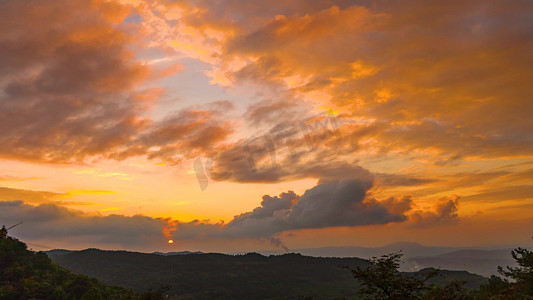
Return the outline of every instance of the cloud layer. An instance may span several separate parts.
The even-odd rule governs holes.
[[[10,225],[23,221],[23,227],[17,229],[19,234],[17,236],[31,242],[37,240],[51,241],[55,243],[67,243],[72,246],[79,245],[102,245],[106,247],[135,247],[160,245],[166,241],[162,230],[168,220],[153,218],[139,215],[128,217],[119,215],[99,216],[88,216],[80,212],[74,211],[58,205],[50,204],[29,205],[19,201],[1,201],[0,206],[0,223]]]
[[[66,208],[63,203],[50,200],[59,194],[9,189],[1,189],[0,214],[0,223],[9,225],[24,221],[24,226],[19,236],[30,241],[48,241],[52,243],[67,243],[73,247],[94,244],[109,247],[147,248],[160,247],[165,244],[166,240],[245,239],[265,240],[278,247],[287,249],[279,237],[281,233],[306,229],[321,229],[339,227],[351,227],[397,223],[403,223],[420,228],[443,225],[456,224],[459,220],[457,213],[459,198],[455,196],[450,198],[444,197],[435,202],[432,209],[417,208],[411,196],[393,197],[377,200],[372,196],[374,177],[355,168],[349,175],[343,174],[344,179],[330,179],[321,180],[300,196],[290,190],[277,196],[264,195],[260,206],[251,211],[242,213],[236,216],[228,223],[203,221],[182,222],[177,220],[150,217],[141,215],[129,216],[112,214],[106,216],[88,214]],[[10,200],[15,197],[26,200]]]

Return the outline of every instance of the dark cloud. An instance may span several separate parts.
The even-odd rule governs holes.
[[[324,111],[316,115],[300,118],[293,118],[288,121],[281,121],[265,133],[217,149],[211,152],[213,163],[209,171],[212,179],[242,182],[276,182],[306,178],[340,179],[344,176],[351,176],[355,173],[359,174],[361,178],[372,176],[367,171],[357,166],[357,161],[352,154],[356,145],[351,137],[346,138],[334,115],[328,111]]]
[[[226,224],[210,224],[198,221],[177,224],[176,229],[172,234],[177,239],[218,237],[233,238],[264,238],[269,239],[274,238],[277,244],[281,245],[275,235],[285,231],[348,226],[360,226],[401,222],[408,220],[404,214],[405,210],[394,213],[388,210],[386,206],[372,198],[367,198],[367,192],[372,186],[372,178],[361,177],[355,172],[352,179],[336,180],[322,180],[314,187],[306,191],[303,195],[299,196],[290,191],[275,197],[265,195],[260,206],[251,211],[235,216],[233,220]]]
[[[67,243],[72,247],[91,244],[106,247],[135,247],[139,248],[160,247],[169,238],[177,240],[230,239],[254,239],[265,240],[279,248],[286,248],[281,240],[277,235],[284,232],[306,229],[318,229],[334,227],[348,227],[408,222],[412,227],[425,227],[458,222],[457,208],[458,204],[458,197],[442,198],[435,202],[432,210],[413,210],[414,204],[410,195],[397,198],[391,197],[379,201],[371,197],[369,191],[373,185],[373,177],[353,171],[347,179],[329,179],[321,180],[313,187],[300,196],[291,191],[276,196],[264,195],[260,207],[236,216],[228,223],[221,222],[215,223],[197,220],[190,222],[137,215],[133,216],[113,215],[105,216],[88,214],[68,209],[60,204],[49,202],[33,205],[18,201],[0,201],[0,223],[12,225],[23,220],[24,228],[16,230],[17,236],[30,241],[37,240],[49,241],[55,243]],[[47,201],[45,198],[34,200],[31,194],[26,193],[17,195],[34,202]]]
[[[255,218],[259,218],[272,217],[276,211],[291,209],[293,205],[301,198],[292,191],[288,191],[290,192],[280,194],[278,198],[278,195],[273,197],[268,195],[263,196],[261,206],[256,208],[250,213],[241,214],[238,218],[245,217]]]
[[[283,120],[291,121],[294,120],[294,116],[303,115],[302,104],[296,102],[292,99],[285,99],[283,100],[266,100],[260,101],[249,106],[244,116],[252,125],[257,126],[263,124],[267,124],[269,125],[279,123]]]
[[[52,204],[42,204],[35,206],[26,204],[21,201],[1,201],[0,206],[0,224],[15,224],[23,220],[24,223],[15,230],[16,236],[28,241],[39,240],[44,240],[56,243],[67,243],[72,246],[88,244],[121,247],[142,247],[166,243],[166,238],[162,232],[162,228],[166,226],[168,220],[148,217],[139,215],[128,217],[119,215],[99,216],[91,216]]]

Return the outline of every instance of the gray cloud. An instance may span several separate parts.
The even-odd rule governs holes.
[[[265,195],[260,207],[256,207],[253,211],[240,214],[227,224],[209,224],[197,221],[177,224],[176,229],[172,234],[176,238],[216,237],[237,238],[272,238],[276,239],[275,235],[284,231],[347,226],[362,226],[406,221],[407,217],[398,209],[396,214],[388,210],[386,206],[374,199],[366,197],[368,191],[372,186],[372,177],[365,177],[358,178],[354,176],[350,179],[322,180],[314,187],[306,191],[303,195],[299,196],[290,191],[275,197]]]
[[[458,222],[458,197],[442,198],[435,202],[432,210],[412,210],[414,205],[411,196],[391,197],[379,201],[371,197],[369,191],[373,185],[373,178],[353,171],[351,179],[333,179],[321,180],[313,187],[300,196],[291,191],[276,196],[264,195],[260,207],[236,216],[228,223],[211,223],[197,220],[190,222],[137,215],[133,216],[113,215],[106,216],[85,214],[54,203],[32,205],[19,201],[0,201],[0,223],[9,225],[24,221],[24,226],[16,229],[16,236],[31,242],[35,240],[67,244],[71,247],[81,247],[80,245],[98,245],[104,247],[125,247],[147,249],[164,245],[168,237],[178,240],[229,239],[258,239],[267,241],[276,247],[285,248],[278,234],[295,230],[361,226],[394,223],[406,223],[413,227],[425,227]]]
[[[269,130],[261,135],[240,141],[234,144],[219,148],[218,153],[212,150],[213,163],[208,170],[212,179],[240,182],[276,182],[306,178],[339,179],[354,176],[355,173],[360,178],[373,176],[366,170],[356,165],[357,161],[352,155],[356,146],[353,139],[342,134],[342,124],[340,128],[334,115],[328,114],[328,110],[313,116],[281,120]]]
[[[142,247],[166,243],[166,238],[161,230],[166,226],[168,220],[137,215],[129,217],[120,215],[98,216],[89,216],[76,211],[70,210],[64,207],[52,204],[29,205],[19,201],[0,201],[0,223],[8,225],[24,221],[23,225],[13,230],[17,237],[27,241],[43,240],[55,243],[67,243],[72,246],[88,244],[121,247]]]

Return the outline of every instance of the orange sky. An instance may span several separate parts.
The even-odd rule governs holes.
[[[13,1],[0,2],[0,224],[25,223],[11,233],[30,243],[55,248],[78,249],[88,247],[150,251],[159,250],[243,251],[266,249],[356,245],[377,246],[400,241],[457,246],[525,245],[531,242],[533,219],[533,94],[533,56],[532,1],[348,1],[199,1],[91,0]]]

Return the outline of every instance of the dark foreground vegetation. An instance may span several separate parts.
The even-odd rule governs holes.
[[[5,300],[43,299],[58,300],[87,299],[85,300],[116,299],[166,299],[163,295],[162,290],[148,291],[141,295],[133,292],[127,288],[107,285],[94,278],[84,275],[74,274],[52,262],[48,255],[43,252],[36,253],[28,250],[26,244],[8,236],[3,228],[0,232],[0,299]]]
[[[293,254],[266,257],[258,254],[251,254],[235,256],[219,254],[198,254],[167,256],[120,251],[103,251],[94,249],[50,255],[59,265],[54,264],[44,252],[37,253],[27,250],[25,243],[4,235],[0,240],[0,299],[311,299],[533,299],[533,255],[529,250],[517,249],[512,254],[519,264],[519,268],[501,269],[501,273],[513,281],[496,277],[489,279],[467,272],[426,269],[413,273],[398,272],[401,254],[388,255],[368,261],[356,258],[316,258]]]
[[[359,295],[364,299],[433,299],[437,300],[472,299],[533,299],[533,252],[526,249],[519,248],[511,252],[519,267],[498,268],[498,272],[506,278],[506,280],[496,276],[491,276],[487,283],[474,290],[467,289],[464,281],[458,280],[439,285],[431,284],[431,279],[439,276],[439,270],[418,274],[403,274],[397,270],[400,265],[401,254],[395,253],[371,259],[369,267],[363,268],[349,269],[362,286],[359,290]]]

